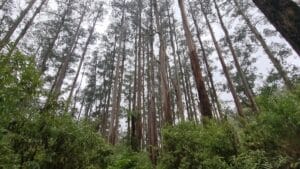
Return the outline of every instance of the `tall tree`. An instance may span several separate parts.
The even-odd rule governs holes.
[[[72,56],[73,56],[78,43],[79,38],[80,38],[79,36],[81,32],[80,30],[85,16],[87,11],[87,6],[84,6],[83,9],[80,14],[80,18],[74,33],[69,36],[72,36],[70,41],[71,41],[66,50],[66,53],[60,66],[57,73],[55,80],[53,84],[53,89],[51,92],[54,96],[55,101],[59,95],[69,66]],[[70,103],[68,101],[66,104],[66,110],[67,110]]]
[[[143,74],[142,69],[143,71],[142,64],[142,53],[143,47],[142,36],[142,23],[143,5],[142,0],[138,0],[137,3],[138,12],[137,19],[137,26],[138,32],[136,36],[137,36],[137,94],[136,114],[136,118],[137,120],[135,124],[136,124],[136,129],[137,143],[136,145],[139,150],[142,148],[142,132],[143,128],[142,123],[142,115],[143,117],[142,110],[143,112],[142,104],[143,84]]]
[[[88,48],[91,43],[93,39],[94,34],[96,26],[96,25],[98,21],[102,16],[103,11],[102,6],[103,5],[100,1],[100,3],[96,5],[95,14],[94,19],[93,17],[92,25],[89,29],[89,34],[87,39],[84,45],[84,46],[79,63],[76,73],[75,78],[74,78],[72,83],[71,88],[69,95],[67,99],[67,103],[68,102],[72,99],[75,88],[80,72],[83,65],[84,60],[87,52],[88,50]]]
[[[180,81],[183,87],[183,92],[185,100],[186,109],[188,114],[191,114],[191,107],[193,106],[190,106],[190,98],[187,91],[188,91],[187,83],[185,82],[187,82],[185,76],[186,78],[184,71],[184,67],[181,60],[185,58],[181,57],[183,56],[183,52],[179,49],[181,45],[180,46],[178,35],[176,31],[177,24],[176,26],[175,21],[176,21],[174,17],[175,16],[172,16],[173,20],[172,25],[172,34],[173,32],[176,48],[176,53],[179,69],[179,75]]]
[[[246,96],[247,96],[251,104],[252,110],[256,112],[260,111],[255,101],[254,97],[250,88],[250,86],[242,69],[238,59],[238,56],[234,48],[232,40],[231,40],[229,32],[222,18],[222,16],[218,5],[216,1],[217,0],[213,0],[213,4],[214,3],[221,26],[225,35],[226,42],[227,42],[233,58],[235,66],[242,81],[242,83],[244,87]]]
[[[153,13],[153,0],[150,0],[149,20],[150,24],[149,29],[148,50],[149,50],[147,59],[148,69],[148,100],[149,104],[148,107],[148,130],[149,140],[148,149],[152,163],[155,165],[157,164],[158,148],[157,127],[156,109],[155,104],[156,106],[155,97],[155,73],[154,69],[155,64],[154,53],[154,37],[153,20],[154,22]]]
[[[213,30],[210,22],[208,18],[208,14],[207,14],[209,10],[207,5],[208,5],[206,1],[206,3],[201,0],[199,0],[200,4],[200,7],[203,14],[212,39],[218,55],[224,73],[228,84],[229,89],[233,97],[237,110],[237,111],[240,116],[244,116],[243,109],[240,100],[239,96],[238,96],[230,75],[229,71],[227,66],[223,55],[219,44],[216,39],[215,34]],[[205,8],[206,6],[208,8]],[[205,7],[204,6],[205,4]]]
[[[113,86],[112,101],[112,106],[111,119],[109,133],[109,142],[114,145],[116,142],[117,134],[117,130],[119,126],[119,114],[120,108],[121,96],[123,81],[124,65],[126,54],[126,36],[125,19],[126,19],[125,12],[125,1],[123,1],[122,14],[121,23],[119,29],[120,29],[119,48],[120,48],[117,56],[117,60],[115,68],[116,68]]]
[[[195,14],[195,12],[192,7],[191,2],[190,0],[189,3],[190,11],[192,18],[193,22],[196,30],[197,38],[199,42],[202,53],[203,60],[205,65],[211,88],[212,92],[212,102],[216,102],[215,103],[217,106],[218,112],[222,118],[222,110],[221,105],[218,98],[217,92],[215,87],[215,83],[213,78],[213,74],[211,70],[211,67],[208,61],[208,56],[204,46],[203,41],[201,37],[201,31],[198,24]]]
[[[174,86],[176,98],[176,102],[178,109],[179,110],[177,110],[181,120],[184,121],[184,108],[182,98],[182,91],[180,85],[178,69],[179,70],[178,62],[177,58],[178,58],[175,45],[174,33],[173,31],[174,31],[172,27],[170,10],[168,7],[167,13],[168,17],[168,21],[169,33],[170,40],[172,51],[174,65],[174,69],[175,79],[172,79]],[[169,6],[169,1],[167,0],[167,6]]]
[[[118,40],[117,35],[117,30],[113,28],[113,34],[109,36],[113,36],[114,38],[113,42],[109,42],[109,37],[105,36],[103,38],[106,50],[104,55],[105,59],[103,62],[103,67],[104,71],[103,76],[103,83],[98,90],[103,94],[100,99],[99,107],[103,107],[101,111],[103,112],[101,125],[101,132],[104,137],[108,136],[106,129],[107,129],[108,123],[109,112],[109,108],[111,104],[111,94],[112,90],[113,76],[115,71],[115,67],[116,49]]]
[[[115,118],[114,123],[111,122],[112,129],[111,130],[110,138],[110,143],[114,144],[112,145],[116,144],[117,139],[118,135],[119,122],[120,114],[120,107],[122,90],[124,78],[123,79],[124,69],[124,65],[126,57],[126,35],[124,35],[123,40],[123,45],[121,55],[122,60],[119,66],[120,67],[119,69],[120,73],[118,73],[119,78],[117,86],[118,86],[117,91],[117,95],[115,99],[115,101],[113,97],[112,110],[112,119]]]
[[[137,145],[139,141],[139,139],[137,135],[137,123],[139,123],[139,120],[136,114],[137,104],[137,90],[138,86],[137,82],[138,66],[138,58],[137,49],[138,44],[137,39],[139,37],[135,36],[134,45],[134,52],[135,56],[134,63],[134,79],[133,92],[132,105],[133,105],[131,121],[131,148],[136,151],[139,150],[139,147],[135,145]]]
[[[93,118],[95,114],[94,114],[93,110],[96,100],[97,79],[97,78],[98,60],[99,58],[97,54],[97,52],[96,50],[93,54],[91,61],[88,64],[88,70],[86,73],[87,82],[87,86],[84,88],[83,93],[84,107],[84,118],[90,120],[92,116]],[[84,78],[81,78],[81,82],[82,80]]]
[[[211,118],[212,116],[212,112],[210,103],[209,98],[207,92],[202,74],[202,70],[201,70],[195,44],[192,37],[191,31],[190,31],[187,18],[183,0],[178,0],[179,5],[181,13],[186,40],[189,51],[190,59],[194,76],[196,83],[198,94],[201,104],[201,112],[203,117],[206,117]]]
[[[53,36],[49,37],[49,41],[45,47],[44,48],[40,57],[42,61],[41,62],[39,66],[40,69],[42,74],[44,74],[47,69],[47,64],[48,60],[53,53],[52,51],[62,31],[64,26],[67,21],[69,15],[71,14],[72,10],[72,6],[74,2],[74,0],[69,0],[66,2],[66,6],[61,7],[63,8],[63,11],[61,15],[59,13],[58,16],[58,20],[56,20],[52,23],[55,25],[53,33]]]
[[[291,45],[298,54],[300,57],[300,38],[299,33],[300,35],[300,8],[294,1],[290,0],[253,0],[253,1],[256,5],[264,14],[268,19],[274,26]]]
[[[169,84],[167,76],[167,66],[166,62],[167,58],[166,47],[166,43],[163,34],[163,28],[161,24],[161,17],[159,16],[159,12],[158,7],[157,0],[153,0],[153,6],[155,17],[156,24],[158,35],[159,33],[159,40],[160,44],[159,51],[159,60],[161,84],[162,99],[162,103],[163,105],[162,110],[164,117],[164,119],[165,123],[171,125],[173,122],[171,108],[170,97],[169,88]]]

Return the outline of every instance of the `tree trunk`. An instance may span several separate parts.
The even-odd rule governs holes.
[[[68,101],[69,103],[72,98],[73,94],[76,84],[80,72],[85,58],[88,47],[92,39],[94,31],[95,31],[96,24],[99,18],[100,18],[101,12],[100,10],[99,10],[95,18],[94,18],[92,27],[89,32],[89,35],[84,47],[79,64],[75,77],[71,86],[71,90],[67,99],[67,103]]]
[[[50,56],[50,54],[55,45],[56,42],[66,21],[67,18],[66,18],[72,4],[73,0],[69,0],[66,9],[65,8],[64,12],[58,25],[55,33],[54,38],[53,37],[51,42],[51,39],[49,45],[46,49],[41,56],[42,60],[42,62],[40,66],[41,74],[45,74],[44,73],[47,69],[47,62]]]
[[[114,145],[116,144],[118,131],[119,125],[119,118],[120,106],[122,90],[123,83],[124,65],[126,57],[126,35],[124,35],[123,40],[123,47],[121,55],[122,57],[122,64],[120,65],[118,65],[120,73],[118,73],[119,75],[115,78],[118,78],[118,87],[117,92],[118,92],[116,100],[116,103],[113,103],[112,106],[112,119],[115,119],[115,123],[111,124],[112,128],[113,126],[110,141],[110,143]]]
[[[258,112],[259,110],[259,109],[255,101],[254,97],[250,88],[250,86],[242,69],[239,62],[238,57],[235,50],[228,31],[224,23],[218,6],[216,2],[216,0],[213,0],[213,4],[214,3],[221,26],[225,35],[225,38],[229,46],[229,48],[233,57],[234,62],[239,76],[242,81],[242,82],[246,96],[247,96],[251,104],[251,107],[254,112]]]
[[[147,147],[147,138],[148,140],[147,133],[147,126],[148,122],[147,121],[146,104],[146,96],[145,92],[146,84],[145,86],[146,80],[146,75],[145,71],[146,67],[145,58],[145,54],[147,49],[146,48],[147,45],[145,41],[145,39],[143,36],[142,41],[142,50],[143,48],[142,57],[142,102],[143,100],[142,107],[142,140],[142,149],[148,148]]]
[[[61,91],[62,86],[69,66],[69,63],[78,43],[79,36],[80,30],[85,14],[85,11],[81,16],[75,32],[75,33],[68,51],[62,63],[61,62],[61,67],[57,73],[57,77],[53,85],[54,86],[53,88],[52,95],[56,96],[55,97],[54,99],[57,99]],[[69,110],[68,109],[70,102],[68,99],[65,108],[65,110]]]
[[[107,131],[108,125],[109,109],[111,101],[111,96],[110,98],[112,88],[111,85],[110,85],[108,89],[108,91],[106,95],[105,102],[104,111],[103,111],[104,113],[102,122],[101,127],[101,132],[103,136],[103,137],[107,137],[108,135]],[[112,75],[111,78],[113,78]]]
[[[300,8],[296,3],[291,0],[253,0],[253,1],[256,5],[264,14],[268,19],[281,34],[290,44],[298,54],[300,57],[300,16]]]
[[[108,138],[109,142],[113,145],[115,144],[115,133],[116,135],[114,128],[115,130],[115,122],[117,117],[118,101],[118,86],[120,83],[120,64],[122,60],[122,58],[120,54],[118,54],[117,60],[115,68],[116,68],[115,73],[115,75],[112,90],[112,105],[111,118],[109,130],[109,134]],[[121,47],[122,39],[119,39],[119,48]]]
[[[191,100],[191,102],[193,110],[191,115],[193,120],[196,124],[199,124],[198,116],[198,112],[202,113],[200,112],[202,111],[201,109],[201,104],[200,107],[196,105],[195,98],[194,94],[192,89],[193,89],[195,84],[191,83],[194,81],[188,81],[189,91],[190,96]],[[190,75],[189,78],[187,79],[190,79]],[[204,117],[203,115],[202,119]]]
[[[137,82],[138,64],[138,54],[137,50],[138,47],[137,36],[136,36],[134,44],[135,48],[135,53],[134,51],[135,57],[135,63],[134,68],[135,66],[134,73],[134,77],[133,94],[133,108],[131,120],[131,147],[134,151],[138,151],[138,147],[136,146],[138,141],[136,129],[137,117],[136,115],[137,111]]]
[[[186,94],[188,93],[187,90],[185,77],[182,64],[180,57],[180,53],[177,49],[176,54],[177,52],[177,57],[180,73],[179,75],[181,82],[183,86],[183,90],[185,101],[186,109],[188,114],[191,114],[191,109],[189,96]],[[172,32],[174,33],[174,37],[177,48],[179,47],[177,35],[175,29],[175,25],[173,20],[172,28],[173,30]],[[174,17],[173,15],[173,19],[174,21]]]
[[[75,93],[74,97],[74,101],[73,106],[71,112],[72,117],[75,118],[75,114],[76,112],[75,111],[77,103],[77,102],[79,99],[78,94],[79,96],[79,91],[81,87],[83,80],[82,78],[79,84],[79,86]],[[85,72],[84,70],[82,73],[82,77],[85,73]]]
[[[128,108],[126,116],[127,114],[127,138],[129,141],[131,134],[131,121],[132,105],[132,88],[133,87],[129,86],[128,102]],[[129,81],[129,85],[130,84],[133,82]]]
[[[119,52],[116,65],[115,68],[116,68],[115,73],[114,83],[113,84],[112,105],[111,120],[109,134],[109,142],[113,145],[115,145],[117,136],[118,124],[119,126],[118,122],[120,107],[121,96],[122,90],[123,80],[124,64],[126,56],[126,30],[122,30],[124,25],[125,17],[125,9],[123,9],[121,22],[120,29],[121,34],[120,32],[119,49],[123,43],[122,52]]]
[[[118,42],[116,35],[115,35],[113,48],[112,53],[112,58],[108,64],[112,66],[111,67],[108,74],[108,81],[106,84],[104,89],[105,93],[104,100],[103,113],[104,113],[103,115],[101,127],[101,132],[104,137],[108,136],[107,132],[106,132],[108,120],[109,110],[111,99],[110,95],[111,97],[112,85],[111,85],[113,82],[113,76],[115,68],[114,64],[115,62],[116,50],[117,40]]]
[[[150,51],[149,53],[149,57],[147,57],[148,64],[149,86],[148,84],[149,95],[148,124],[149,144],[149,145],[148,149],[150,154],[150,158],[153,164],[156,165],[157,163],[158,149],[157,128],[156,116],[155,99],[155,74],[154,67],[155,63],[154,54],[154,38],[153,31],[154,33],[153,26],[153,15],[152,0],[150,2],[150,23],[150,35],[151,33],[150,39],[149,46]]]
[[[142,8],[141,10],[142,3],[141,5],[141,0],[139,0],[138,3],[139,18],[138,27],[138,38],[137,59],[137,69],[138,67],[137,74],[137,100],[136,119],[136,128],[137,144],[138,150],[141,150],[142,146],[142,87],[143,89],[142,82],[142,26]]]
[[[240,14],[245,21],[247,25],[255,36],[258,41],[259,41],[265,52],[276,69],[283,80],[285,84],[288,89],[292,89],[293,87],[293,85],[287,74],[282,66],[280,62],[273,54],[271,50],[267,44],[265,40],[254,25],[252,23],[250,20],[250,19],[241,9],[237,1],[238,0],[234,0],[235,5],[237,8],[238,13]]]
[[[167,76],[167,71],[166,56],[167,58],[166,49],[166,45],[165,40],[163,36],[163,30],[160,21],[159,13],[157,4],[157,0],[153,0],[153,5],[155,16],[156,24],[159,34],[159,39],[160,45],[159,50],[160,74],[161,82],[162,102],[163,105],[162,110],[164,117],[164,122],[168,125],[172,125],[173,120],[172,119],[172,114],[171,110],[170,99],[169,86]]]
[[[201,102],[201,113],[203,117],[206,117],[211,118],[212,116],[211,106],[202,75],[202,72],[199,64],[199,60],[197,54],[196,48],[188,25],[188,21],[186,15],[184,4],[183,0],[178,0],[179,5],[181,13],[183,24],[183,28],[184,28],[187,45],[189,50],[190,60],[192,65],[192,69],[196,83],[197,88],[200,102]]]
[[[120,82],[120,64],[122,60],[121,54],[119,52],[117,56],[117,61],[115,67],[115,73],[113,85],[112,90],[112,104],[111,119],[109,128],[109,132],[108,139],[110,143],[114,145],[115,143],[115,134],[116,134],[114,129],[115,127],[115,122],[117,117],[118,97],[118,86]],[[121,48],[123,35],[122,36],[123,31],[121,31],[119,41],[119,48]],[[124,11],[123,11],[120,28],[122,29],[123,24],[124,20]]]
[[[177,102],[178,111],[177,109],[181,121],[184,121],[184,108],[182,100],[182,92],[179,81],[178,68],[177,54],[175,46],[173,34],[173,30],[171,24],[171,18],[169,8],[168,10],[168,18],[169,28],[170,40],[172,49],[172,53],[174,62],[175,74],[174,84],[176,99],[176,104]]]
[[[220,47],[216,39],[212,28],[210,23],[208,19],[208,17],[203,7],[203,5],[201,1],[200,3],[202,12],[203,12],[206,22],[206,23],[208,27],[214,44],[220,61],[222,66],[223,71],[227,80],[228,86],[233,97],[237,110],[238,114],[243,117],[244,115],[242,106],[240,102],[240,100],[235,89],[229,73],[229,71],[224,60],[224,58],[221,51]]]
[[[13,23],[4,37],[0,42],[0,52],[9,42],[11,37],[17,28],[18,26],[22,21],[26,15],[35,3],[38,0],[31,0],[28,4],[24,10],[22,10],[20,14],[17,18]]]
[[[193,120],[192,115],[194,112],[195,111],[193,106],[191,97],[190,93],[190,89],[191,89],[189,81],[190,81],[190,78],[188,69],[186,65],[182,65],[184,66],[183,70],[184,68],[183,78],[185,86],[185,93],[186,95],[189,108],[189,111],[187,112],[188,120],[191,121]]]
[[[211,68],[208,61],[208,57],[205,51],[205,50],[201,37],[200,29],[199,28],[195,15],[191,5],[190,0],[189,2],[190,10],[192,17],[193,22],[196,29],[197,37],[198,40],[201,48],[203,59],[204,63],[206,67],[207,74],[210,84],[212,92],[212,97],[213,103],[214,101],[217,106],[217,109],[219,114],[222,119],[223,117],[223,115],[221,105],[219,101],[217,93],[215,88],[215,84],[213,79],[213,75],[211,71]]]

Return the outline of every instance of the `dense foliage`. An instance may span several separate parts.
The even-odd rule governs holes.
[[[141,152],[136,152],[132,151],[129,147],[121,145],[114,148],[114,154],[111,158],[111,163],[108,169],[149,169],[153,168],[150,166],[152,165],[148,157],[147,153]]]
[[[81,122],[77,123],[70,117],[64,114],[57,114],[49,112],[40,112],[37,100],[39,93],[40,80],[39,79],[39,73],[32,61],[32,59],[19,53],[11,57],[2,55],[0,61],[1,82],[0,106],[1,120],[0,131],[0,168],[92,168],[104,168],[107,164],[106,157],[111,153],[110,149],[104,142],[104,140],[87,125]]]
[[[300,143],[300,107],[299,105],[300,99],[299,87],[292,92],[275,91],[270,88],[263,89],[261,94],[258,98],[261,111],[259,114],[249,118],[246,123],[235,120],[230,120],[221,122],[217,121],[211,121],[204,125],[196,125],[193,123],[183,123],[173,128],[169,127],[164,130],[163,135],[164,140],[163,145],[163,151],[160,163],[161,168],[180,168],[184,169],[189,168],[203,168],[207,169],[212,168],[216,169],[233,168],[240,169],[259,168],[300,168],[300,163],[299,159],[300,155],[300,151],[299,147]]]

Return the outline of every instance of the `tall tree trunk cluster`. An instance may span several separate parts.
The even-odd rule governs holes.
[[[189,50],[190,60],[194,76],[196,83],[198,94],[201,104],[201,112],[204,118],[205,117],[211,118],[212,116],[212,112],[210,103],[203,78],[202,72],[199,64],[198,53],[197,55],[196,47],[193,40],[191,32],[189,28],[186,14],[183,0],[178,1],[181,13],[183,24],[183,26],[186,38],[187,45]]]

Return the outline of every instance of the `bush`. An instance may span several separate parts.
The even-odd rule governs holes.
[[[239,125],[235,119],[228,119],[228,121],[220,122],[210,121],[204,125],[197,125],[193,123],[182,123],[174,127],[168,127],[163,130],[163,150],[160,159],[159,168],[166,169],[180,168],[185,169],[203,168],[204,169],[226,168],[243,169],[247,169],[251,168],[255,169],[270,168],[274,169],[287,168],[300,168],[300,164],[300,86],[293,91],[274,91],[269,88],[263,89],[261,95],[257,98],[261,111],[258,115],[250,117],[244,125]]]
[[[39,94],[40,81],[39,78],[39,72],[35,67],[33,60],[27,56],[23,55],[18,52],[11,56],[1,55],[0,60],[0,116],[0,168],[31,168],[29,169],[40,168],[58,169],[61,168],[68,169],[95,168],[99,169],[103,168],[107,168],[109,162],[109,158],[112,152],[110,147],[104,141],[89,125],[80,122],[76,123],[70,116],[63,114],[57,114],[54,112],[41,112],[37,102]]]
[[[129,148],[123,145],[118,145],[120,146],[115,147],[114,151],[114,155],[112,155],[111,159],[111,163],[108,168],[109,169],[150,169],[153,167],[152,166],[151,162],[147,153],[143,152],[134,152]]]
[[[176,168],[180,168],[184,169],[189,168],[229,168],[228,163],[231,157],[237,153],[237,144],[236,139],[235,132],[228,122],[220,123],[220,124],[214,121],[210,121],[204,126],[200,125],[196,125],[192,123],[182,123],[177,126],[173,128],[170,127],[163,130],[163,151],[160,162],[160,168],[171,169]]]
[[[232,168],[239,169],[270,169],[289,168],[285,165],[287,165],[287,158],[277,154],[268,153],[262,150],[249,150],[247,151],[243,151],[236,157],[234,157],[233,161]]]
[[[13,117],[18,118],[26,117],[31,110],[37,108],[32,105],[36,103],[38,94],[38,90],[41,85],[39,73],[35,66],[32,58],[26,56],[19,52],[16,52],[16,54],[9,56],[4,55],[0,54],[0,107],[1,125],[7,125]]]
[[[108,162],[108,158],[111,153],[110,148],[105,143],[103,139],[88,126],[84,124],[76,124],[69,116],[60,116],[48,115],[43,114],[42,116],[38,116],[29,121],[29,120],[23,122],[22,126],[18,125],[7,130],[7,132],[0,141],[5,143],[5,147],[13,154],[13,158],[6,161],[1,161],[0,166],[8,166],[7,161],[14,161],[14,165],[18,167],[29,168],[73,168],[105,168]]]
[[[261,95],[257,98],[262,112],[256,117],[251,119],[241,135],[241,140],[243,148],[246,151],[239,158],[249,157],[248,160],[262,156],[261,159],[265,159],[265,165],[274,166],[271,168],[288,168],[287,166],[293,168],[297,168],[297,159],[299,164],[300,152],[300,96],[299,87],[291,92],[285,91],[273,91],[269,88],[263,90]],[[258,153],[260,155],[254,155]]]

